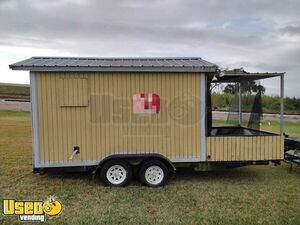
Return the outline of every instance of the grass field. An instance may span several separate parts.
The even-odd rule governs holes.
[[[20,99],[29,100],[30,98],[30,88],[27,86],[14,86],[10,85],[0,84],[0,98],[9,99]]]
[[[105,187],[97,180],[92,180],[90,174],[56,174],[40,176],[32,173],[31,142],[31,125],[29,113],[11,112],[0,112],[0,198],[13,198],[19,200],[44,200],[50,195],[56,195],[63,205],[63,210],[59,217],[54,217],[46,221],[50,224],[196,224],[300,224],[300,168],[295,166],[293,172],[289,174],[289,166],[284,163],[280,166],[251,166],[224,171],[206,172],[179,171],[167,186],[155,189],[144,187],[136,182],[125,188],[111,188]],[[19,221],[15,216],[7,217],[0,215],[0,224],[15,224]]]

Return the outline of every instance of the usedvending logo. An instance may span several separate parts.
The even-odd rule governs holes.
[[[54,196],[50,196],[46,201],[19,201],[12,199],[4,199],[3,202],[3,214],[7,216],[18,216],[20,221],[35,221],[44,222],[46,219],[46,215],[50,217],[58,216],[61,213],[62,209],[62,205],[60,201],[56,200]]]

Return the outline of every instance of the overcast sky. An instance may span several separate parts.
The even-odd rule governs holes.
[[[28,73],[8,70],[8,64],[34,56],[154,56],[199,56],[218,65],[222,68],[237,68],[242,67],[249,72],[286,72],[285,95],[300,97],[300,0],[252,0],[247,1],[239,0],[207,0],[203,1],[189,0],[78,0],[0,0],[0,82],[29,83]],[[270,94],[278,94],[277,84],[264,81]]]

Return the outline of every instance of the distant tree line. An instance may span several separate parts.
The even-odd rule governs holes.
[[[237,99],[236,95],[231,93],[235,93],[237,92],[233,92],[227,91],[227,93],[223,93],[213,92],[212,95],[212,105],[213,109],[218,110],[227,110],[231,108],[234,104],[236,104]],[[262,102],[263,112],[276,113],[280,112],[280,97],[278,96],[272,96],[262,95]],[[285,112],[289,113],[300,114],[300,98],[294,98],[286,97],[285,96],[284,101]],[[247,95],[243,95],[242,99],[243,111],[250,111],[253,104],[254,94],[249,94]],[[261,91],[265,92],[264,91],[263,88]],[[230,88],[232,87],[228,87],[228,89]]]

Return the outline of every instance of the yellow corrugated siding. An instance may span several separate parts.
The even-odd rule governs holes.
[[[61,75],[59,76],[59,80],[57,80],[59,87],[58,93],[60,94],[60,106],[88,106],[88,88],[87,90],[88,85],[87,76],[86,76],[82,74],[80,75]]]
[[[199,99],[200,87],[200,75],[195,73],[103,73],[52,73],[36,73],[37,87],[38,118],[40,159],[42,163],[57,163],[70,162],[69,158],[72,152],[72,147],[78,145],[81,149],[81,153],[75,156],[73,161],[99,160],[106,156],[116,153],[126,153],[157,152],[171,158],[183,158],[200,157],[200,123],[199,119],[200,111]],[[161,109],[159,114],[145,115],[136,115],[132,113],[132,96],[138,93],[157,93],[161,99]]]
[[[279,160],[284,158],[284,151],[283,147],[284,142],[284,138],[281,136],[255,136],[254,137],[248,136],[238,136],[236,137],[230,136],[206,137],[207,157],[207,161],[232,161],[255,160]]]

